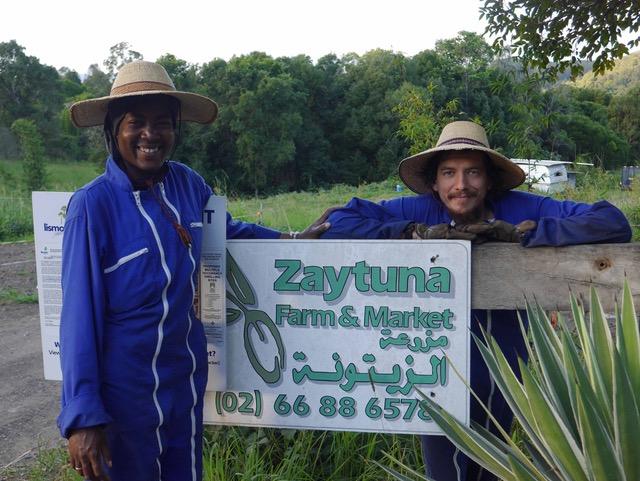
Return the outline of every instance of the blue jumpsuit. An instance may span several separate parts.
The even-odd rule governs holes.
[[[169,162],[166,176],[150,190],[134,191],[128,177],[110,156],[104,174],[76,192],[69,203],[64,231],[62,272],[63,302],[60,331],[62,377],[62,407],[57,424],[65,438],[76,428],[104,425],[113,460],[113,468],[107,470],[113,481],[200,480],[202,473],[202,409],[208,369],[205,337],[202,324],[195,316],[193,304],[202,239],[202,211],[212,192],[199,175],[181,163]],[[227,238],[278,238],[279,232],[251,224],[235,222],[227,214]],[[172,211],[178,221],[192,236],[192,247],[185,247],[159,201]]]
[[[545,246],[561,246],[574,244],[628,242],[631,237],[631,229],[623,213],[605,200],[591,205],[567,201],[557,201],[551,198],[518,191],[508,191],[488,202],[495,218],[516,224],[528,219],[538,222],[537,228],[526,235],[522,242],[524,247]],[[322,237],[326,239],[400,239],[404,230],[411,222],[430,224],[450,223],[451,219],[443,203],[431,194],[398,198],[376,204],[356,197],[330,216],[331,228]],[[471,461],[443,436],[422,436],[422,448],[428,476],[437,481],[489,481],[497,478]],[[527,361],[528,354],[520,330],[516,311],[502,310],[487,311],[471,310],[471,331],[481,337],[480,326],[493,335],[513,368],[518,369],[517,357]],[[476,345],[472,342],[470,363],[471,369],[470,376],[471,386],[505,429],[509,430],[513,415],[492,379]],[[472,419],[498,434],[479,403],[471,396],[470,413]]]

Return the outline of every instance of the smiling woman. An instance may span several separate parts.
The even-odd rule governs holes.
[[[103,125],[109,153],[105,173],[75,192],[69,203],[64,230],[62,270],[63,304],[60,329],[60,356],[63,376],[62,409],[57,423],[63,436],[69,439],[70,464],[87,480],[200,480],[202,476],[202,430],[203,398],[208,376],[205,331],[193,308],[202,239],[202,211],[213,192],[201,177],[187,166],[168,159],[175,146],[177,130],[182,120],[208,124],[217,116],[217,105],[210,98],[176,90],[165,70],[158,64],[140,61],[125,65],[117,75],[109,96],[75,103],[71,108],[72,121],[79,127]],[[289,238],[277,231],[260,226],[235,222],[227,215],[227,238]],[[300,238],[316,237],[328,227],[321,220],[300,234]]]
[[[165,95],[154,95],[130,99],[126,99],[110,104],[107,118],[111,128],[110,132],[123,161],[123,166],[128,176],[136,183],[142,183],[151,179],[159,173],[165,161],[174,149],[176,140],[175,128],[179,111],[179,101]]]

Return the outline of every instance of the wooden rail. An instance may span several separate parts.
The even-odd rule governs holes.
[[[525,297],[532,301],[534,297],[545,310],[570,311],[569,298],[571,292],[588,300],[591,285],[595,286],[605,311],[613,313],[615,301],[619,299],[625,275],[630,284],[636,306],[640,300],[640,243],[622,244],[597,244],[563,247],[524,248],[515,244],[492,243],[472,247],[472,309],[511,309],[524,307]]]

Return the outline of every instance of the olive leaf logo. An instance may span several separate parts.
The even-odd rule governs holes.
[[[279,381],[284,367],[285,351],[283,342],[278,328],[267,313],[258,309],[256,297],[250,283],[228,250],[226,255],[227,277],[227,289],[226,298],[238,308],[227,307],[227,326],[239,321],[244,315],[244,326],[243,335],[245,351],[254,370],[267,384],[273,384]],[[262,325],[270,333],[276,345],[278,353],[274,358],[274,366],[272,370],[266,369],[256,354],[251,337],[252,328],[257,331],[260,341],[265,342],[266,338]]]

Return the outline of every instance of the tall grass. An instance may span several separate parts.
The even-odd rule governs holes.
[[[281,194],[263,198],[230,198],[228,208],[235,219],[264,225],[283,231],[302,230],[331,206],[342,205],[354,196],[372,200],[378,200],[399,195],[412,195],[405,187],[399,194],[395,186],[402,183],[394,176],[382,182],[362,185],[358,187],[339,185],[313,192],[297,192]],[[597,169],[591,169],[579,176],[577,188],[552,195],[559,199],[571,199],[583,202],[594,202],[601,199],[607,200],[619,207],[626,215],[633,227],[635,241],[640,240],[640,187],[637,183],[631,191],[622,191],[619,187],[620,172],[607,172]],[[15,161],[0,160],[0,241],[27,239],[32,238],[31,194],[21,189],[21,164]],[[52,162],[47,164],[47,190],[72,192],[88,182],[98,174],[95,163],[62,163]]]
[[[385,452],[407,465],[423,471],[422,459],[418,437],[344,432],[306,431],[235,427],[209,428],[205,432],[204,481],[243,481],[264,480],[281,481],[378,481],[386,478],[383,472],[373,461],[384,462]]]
[[[392,179],[383,182],[356,187],[341,185],[315,192],[297,192],[277,195],[265,198],[229,198],[229,210],[236,219],[248,222],[263,224],[282,231],[302,230],[331,206],[343,204],[354,196],[377,200],[393,196],[397,181]],[[31,194],[21,187],[21,164],[16,161],[0,160],[0,242],[33,238],[32,225]],[[98,173],[94,163],[60,163],[52,162],[47,164],[47,190],[73,192],[94,178]]]
[[[33,229],[31,199],[31,192],[26,191],[23,180],[22,165],[19,161],[0,160],[0,241],[7,241],[29,239],[33,238]],[[46,170],[46,182],[47,190],[54,191],[74,191],[89,181],[97,175],[95,164],[85,163],[46,162],[45,166]]]

